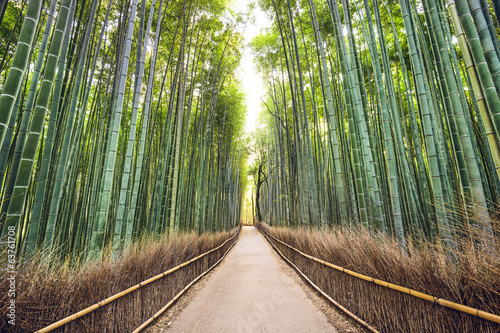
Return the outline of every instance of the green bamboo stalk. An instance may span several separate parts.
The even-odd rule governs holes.
[[[128,71],[129,58],[131,49],[133,31],[137,7],[137,0],[133,0],[131,3],[130,15],[128,20],[124,51],[121,57],[121,63],[120,65],[121,71],[118,84],[116,98],[113,109],[113,124],[111,128],[110,139],[106,155],[108,156],[104,172],[103,184],[104,186],[99,197],[99,209],[97,217],[97,228],[96,232],[92,234],[90,259],[93,259],[100,255],[100,253],[105,243],[104,236],[104,231],[110,211],[111,203],[111,189],[115,172],[115,165],[117,152],[119,132],[120,125],[123,108],[124,93],[126,86],[126,79]]]
[[[81,89],[83,72],[84,70],[92,26],[96,12],[97,1],[93,1],[83,44],[80,55],[75,82],[72,92],[64,134],[62,145],[60,147],[60,154],[56,172],[54,185],[49,212],[44,241],[44,249],[50,249],[54,242],[54,231],[59,214],[58,213],[62,198],[63,187],[67,173],[71,137],[72,137],[78,97]]]
[[[476,30],[468,7],[465,1],[455,2],[458,15],[463,28],[476,69],[488,110],[490,116],[494,127],[497,141],[500,141],[500,101],[491,73],[489,69],[483,52],[478,34]],[[448,7],[452,6],[453,1],[449,0]]]
[[[11,201],[8,208],[6,220],[2,234],[6,235],[7,228],[10,226],[20,226],[21,221],[31,177],[30,176],[39,144],[43,128],[45,115],[48,105],[62,43],[69,15],[71,0],[64,0],[61,4],[52,40],[48,51],[44,74],[42,78],[32,117],[26,142],[23,150],[18,174],[16,179]]]
[[[10,117],[27,68],[31,50],[41,10],[42,0],[29,0],[28,5],[22,27],[19,36],[12,62],[0,95],[0,146],[2,146]]]
[[[116,251],[120,246],[122,230],[125,226],[127,222],[124,218],[127,214],[125,207],[126,197],[128,192],[132,163],[132,156],[136,134],[137,118],[139,106],[139,100],[142,87],[142,83],[144,72],[147,48],[148,48],[148,42],[153,16],[155,4],[155,0],[153,0],[150,9],[149,17],[144,38],[144,44],[142,48],[138,42],[138,49],[141,49],[141,56],[136,66],[138,70],[135,84],[130,129],[127,144],[125,162],[120,191],[117,215],[115,226],[113,241],[113,247]],[[145,5],[143,2],[143,11],[145,11]],[[161,14],[161,9],[162,3],[160,3],[160,16]]]

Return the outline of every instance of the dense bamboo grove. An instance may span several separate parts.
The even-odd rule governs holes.
[[[242,20],[227,9],[227,1],[183,0],[84,1],[80,0],[29,1],[9,1],[2,20],[1,53],[0,140],[1,228],[3,241],[13,229],[18,256],[27,258],[40,249],[58,257],[97,258],[107,246],[117,253],[145,234],[164,235],[193,230],[197,232],[228,230],[238,224],[245,178],[242,169],[245,155],[237,144],[242,138],[244,113],[243,96],[235,72],[241,57],[241,37],[236,28]]]
[[[227,230],[238,223],[246,177],[243,166],[246,148],[242,141],[243,98],[235,72],[241,57],[242,40],[237,28],[243,20],[228,9],[228,1],[172,0],[89,1],[76,0],[11,1],[1,10],[0,49],[1,55],[0,138],[1,224],[3,240],[15,229],[16,246],[22,258],[40,250],[64,256],[95,258],[109,245],[116,253],[144,234],[173,234],[185,230],[206,231]],[[258,2],[273,21],[273,26],[252,41],[252,47],[269,91],[264,101],[266,129],[256,134],[255,180],[257,216],[273,225],[362,226],[394,236],[403,248],[410,237],[422,237],[452,249],[458,238],[480,233],[483,240],[496,238],[494,220],[500,198],[500,48],[497,6],[484,0],[436,1],[432,0],[388,2],[368,1],[262,0]]]
[[[273,26],[252,41],[259,68],[266,81],[268,93],[263,103],[267,110],[266,129],[261,130],[256,139],[261,151],[256,159],[257,209],[259,217],[273,225],[298,226],[362,226],[391,235],[404,247],[410,237],[426,238],[452,250],[458,238],[478,234],[484,243],[495,239],[493,218],[500,199],[499,105],[500,49],[497,9],[485,0],[414,1],[382,2],[376,0],[322,1],[260,0],[260,4],[273,21]]]

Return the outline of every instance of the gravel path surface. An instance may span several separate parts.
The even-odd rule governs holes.
[[[296,273],[278,257],[264,238],[254,227],[243,227],[237,244],[220,266],[197,284],[153,326],[146,330],[149,332],[236,332],[364,332],[348,320],[304,283]]]

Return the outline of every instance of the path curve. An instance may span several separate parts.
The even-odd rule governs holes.
[[[280,269],[280,264],[269,245],[261,234],[253,227],[242,227],[240,239],[223,264],[172,324],[168,332],[232,332],[236,333],[257,332],[337,332],[335,328],[328,323],[326,316],[313,305],[300,286],[295,283],[293,279]]]

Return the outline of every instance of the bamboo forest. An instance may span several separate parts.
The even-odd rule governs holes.
[[[500,326],[500,2],[493,0],[0,0],[0,331],[136,332],[153,322],[150,332],[163,332],[161,312],[195,282],[222,261],[207,279],[211,284],[243,249],[263,249],[279,254],[302,283],[311,283],[321,301],[348,317],[349,328],[332,324],[338,332],[497,332]],[[238,317],[237,306],[230,307],[238,321],[226,327],[190,326],[187,315],[199,296],[194,299],[171,325],[175,332],[302,332],[301,325],[279,324],[276,318],[289,310],[275,302],[253,317]],[[271,268],[256,268],[248,273],[243,269],[230,278],[231,284],[245,285],[242,278]],[[99,304],[91,315],[80,314],[94,303]],[[307,324],[311,332],[330,330]],[[286,283],[269,287],[278,294]],[[309,315],[302,323],[321,323]],[[230,304],[220,292],[221,306]]]

